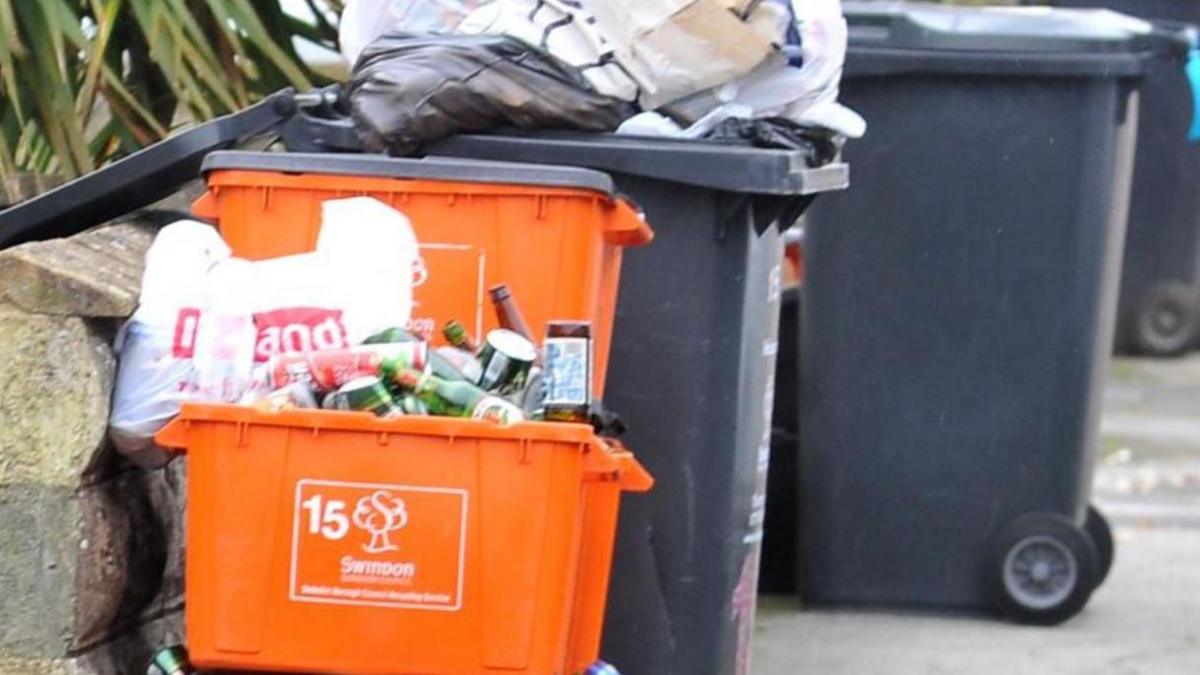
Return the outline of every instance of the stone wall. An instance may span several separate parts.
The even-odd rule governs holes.
[[[0,252],[0,673],[89,673],[120,675],[144,672],[150,654],[163,645],[182,641],[182,510],[185,478],[181,461],[154,472],[130,467],[112,449],[104,436],[116,363],[111,347],[117,325],[135,309],[145,251],[152,237],[152,227],[134,222],[99,228],[72,238],[23,245]]]

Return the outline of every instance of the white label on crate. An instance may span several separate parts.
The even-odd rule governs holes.
[[[475,245],[469,244],[425,242],[420,245],[420,256],[414,261],[413,280],[413,313],[407,328],[411,332],[427,339],[434,339],[444,321],[454,317],[467,326],[474,322],[474,335],[483,335],[483,311],[485,304],[485,286],[486,254]]]
[[[468,494],[460,489],[302,479],[295,486],[290,574],[290,599],[299,602],[371,606],[440,611],[461,610],[465,558]]]

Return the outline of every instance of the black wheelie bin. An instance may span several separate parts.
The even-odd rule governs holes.
[[[612,176],[618,189],[633,198],[655,225],[655,244],[624,254],[605,405],[625,418],[630,445],[655,449],[640,458],[657,479],[654,492],[623,502],[615,558],[601,654],[628,675],[748,675],[765,509],[781,283],[783,234],[818,193],[846,188],[849,170],[841,162],[809,169],[800,151],[749,148],[715,143],[551,133],[515,136],[461,136],[431,148],[430,154],[598,168]]]
[[[1101,514],[1089,506],[1102,391],[1112,340],[1137,120],[1137,85],[1145,70],[1144,35],[1090,13],[847,2],[851,38],[842,98],[871,121],[869,136],[846,146],[845,157],[856,170],[854,190],[819,201],[808,214],[801,358],[800,591],[806,602],[1002,610],[1025,622],[1053,624],[1081,610],[1112,564],[1112,536]]]

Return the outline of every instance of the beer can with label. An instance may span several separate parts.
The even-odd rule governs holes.
[[[479,358],[483,372],[478,384],[482,388],[490,392],[505,396],[521,390],[525,387],[528,374],[537,357],[537,350],[535,345],[523,336],[511,330],[497,329],[488,333],[484,346],[480,349]]]
[[[387,418],[403,416],[405,411],[398,405],[381,379],[375,376],[367,376],[351,381],[340,388],[325,401],[331,409],[370,412],[380,417]]]
[[[360,346],[344,349],[278,355],[270,360],[267,369],[269,386],[275,390],[297,382],[307,384],[314,389],[325,391],[334,390],[355,379],[370,375],[378,375],[383,367],[424,369],[429,360],[428,345],[422,342]]]
[[[590,322],[578,322],[556,321],[548,324],[543,373],[545,396],[543,404],[545,419],[551,421],[588,422],[591,399],[592,379],[592,343]]]

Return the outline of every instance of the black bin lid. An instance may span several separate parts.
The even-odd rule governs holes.
[[[394,158],[382,155],[360,154],[286,153],[237,151],[219,151],[209,154],[203,161],[200,172],[205,175],[215,170],[250,170],[292,173],[378,177],[417,180],[429,180],[585,189],[612,196],[615,188],[611,177],[604,173],[584,168],[438,157],[420,159]]]
[[[843,4],[850,28],[850,49],[846,71],[849,76],[919,72],[940,72],[968,74],[1099,77],[1138,77],[1145,71],[1145,60],[1156,50],[1186,48],[1179,33],[1157,31],[1153,24],[1137,18],[1102,9],[1061,9],[1041,7],[963,7],[894,2],[848,2]]]

